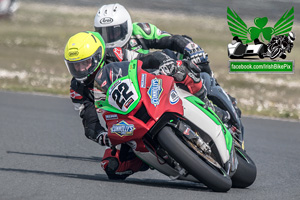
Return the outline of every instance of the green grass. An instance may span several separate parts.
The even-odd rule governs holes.
[[[64,95],[68,95],[70,76],[63,60],[63,53],[65,44],[70,36],[80,31],[93,30],[93,20],[98,8],[92,7],[73,8],[64,6],[57,7],[46,4],[28,3],[21,3],[20,8],[10,20],[0,20],[0,89],[4,90],[47,93]],[[204,16],[197,16],[175,15],[156,12],[130,10],[134,22],[148,22],[156,25],[162,30],[175,34],[185,34],[190,36],[208,53],[211,66],[219,83],[227,92],[236,97],[244,114],[300,119],[300,72],[296,66],[294,74],[228,74],[227,45],[232,38],[228,29],[226,18],[216,18]],[[294,50],[286,59],[295,60],[296,65],[300,60],[298,56],[300,52],[298,40],[296,38]],[[300,25],[294,24],[293,31],[299,33]],[[252,21],[245,21],[251,25]]]

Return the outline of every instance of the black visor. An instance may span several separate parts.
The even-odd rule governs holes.
[[[91,56],[85,59],[77,61],[71,61],[65,60],[66,65],[68,68],[72,76],[78,80],[84,80],[97,69],[101,60],[102,56],[102,49],[100,46],[99,49]]]
[[[125,39],[126,35],[127,35],[128,31],[127,21],[119,25],[117,25],[106,27],[95,27],[95,30],[100,33],[100,34],[106,43],[110,43]]]

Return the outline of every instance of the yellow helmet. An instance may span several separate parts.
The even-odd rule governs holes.
[[[77,80],[83,82],[91,75],[95,73],[99,68],[103,66],[104,62],[105,50],[105,43],[99,33],[95,32],[81,32],[72,36],[68,41],[65,48],[64,57],[65,62],[68,69],[71,75]]]

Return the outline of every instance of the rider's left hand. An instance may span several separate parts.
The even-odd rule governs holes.
[[[105,131],[101,131],[99,134],[98,139],[98,143],[102,146],[104,146],[111,147],[112,145],[108,137],[108,133]]]
[[[204,62],[207,62],[208,59],[207,54],[200,46],[193,42],[189,42],[184,49],[184,56],[195,64],[197,65]]]

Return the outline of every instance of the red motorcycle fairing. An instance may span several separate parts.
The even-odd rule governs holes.
[[[103,111],[103,117],[106,122],[108,130],[108,136],[112,144],[115,145],[135,140],[136,144],[135,150],[143,152],[148,152],[142,140],[143,137],[151,128],[165,112],[171,112],[183,115],[182,101],[177,94],[174,88],[174,80],[172,77],[164,75],[154,75],[147,72],[141,68],[141,63],[139,63],[138,70],[138,82],[141,95],[140,101],[133,111],[132,111],[126,115],[119,114],[106,111]]]

